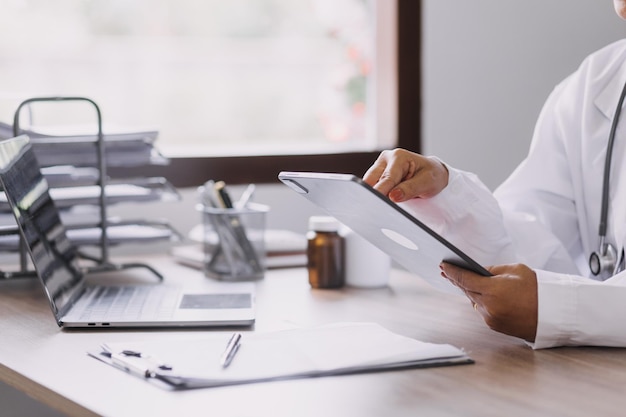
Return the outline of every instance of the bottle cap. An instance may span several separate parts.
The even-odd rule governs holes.
[[[337,232],[341,226],[341,224],[338,220],[333,217],[327,216],[311,216],[309,219],[309,229],[314,231],[327,232]]]

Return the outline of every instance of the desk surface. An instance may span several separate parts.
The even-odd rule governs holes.
[[[555,416],[623,415],[626,401],[622,393],[626,384],[626,350],[603,348],[564,348],[534,351],[518,340],[489,330],[465,298],[437,292],[417,277],[402,271],[394,271],[388,289],[311,290],[304,269],[271,270],[264,280],[258,282],[258,315],[254,331],[265,331],[341,321],[374,321],[395,332],[424,341],[451,344],[466,350],[477,363],[470,365],[285,381],[178,392],[168,392],[90,358],[84,353],[106,341],[122,341],[135,339],[182,338],[204,332],[226,330],[160,331],[62,331],[57,326],[39,286],[33,279],[0,282],[0,379],[42,402],[71,416],[102,415],[115,417],[146,416],[337,416],[490,416],[540,415]],[[147,260],[170,280],[207,280],[201,273],[176,264],[165,256]],[[118,273],[114,280],[129,274],[136,279],[151,279],[139,269]]]

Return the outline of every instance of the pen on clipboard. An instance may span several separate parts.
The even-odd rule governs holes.
[[[240,345],[241,337],[241,333],[234,333],[230,339],[225,350],[222,355],[220,361],[222,368],[227,368],[231,363],[239,349]]]

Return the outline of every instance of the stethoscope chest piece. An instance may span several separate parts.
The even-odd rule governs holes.
[[[589,264],[592,274],[595,276],[603,275],[610,276],[614,273],[617,262],[617,254],[615,248],[610,244],[601,244],[600,252],[592,252],[589,259]]]

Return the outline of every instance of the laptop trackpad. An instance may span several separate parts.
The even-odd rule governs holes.
[[[184,294],[180,306],[181,309],[229,309],[250,308],[252,305],[252,301],[251,294],[241,293],[233,293],[231,294],[225,293],[219,294]]]

